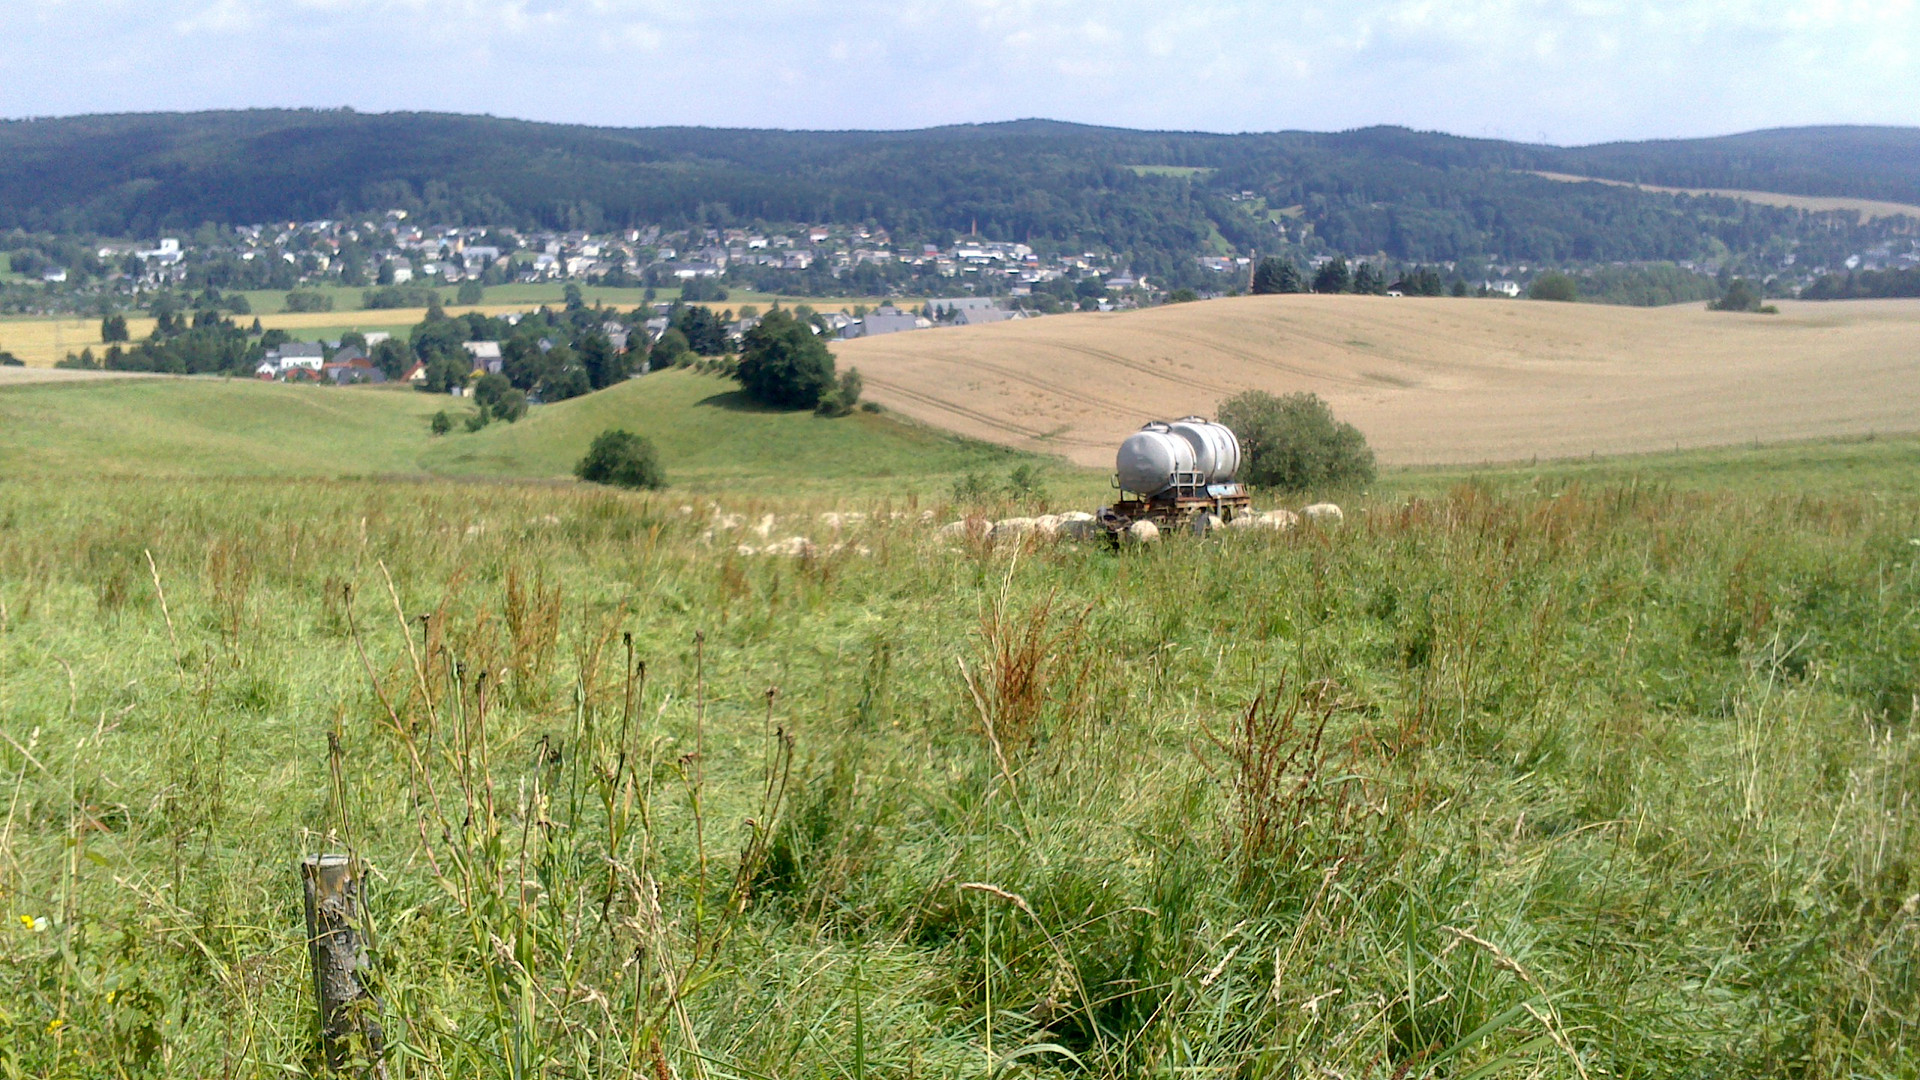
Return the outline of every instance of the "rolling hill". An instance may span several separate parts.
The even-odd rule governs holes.
[[[839,362],[862,370],[870,397],[923,422],[1014,447],[1058,454],[1085,466],[1110,467],[1116,442],[1145,420],[1212,411],[1220,400],[1242,389],[1317,392],[1363,431],[1386,463],[1406,465],[1515,461],[1920,430],[1920,301],[1865,301],[1842,304],[1785,303],[1779,316],[1715,313],[1694,305],[1652,309],[1488,300],[1295,295],[1227,299],[1111,314],[1080,314],[975,328],[889,335],[839,345]]]
[[[592,438],[607,427],[623,427],[654,439],[671,483],[703,490],[775,485],[785,491],[942,490],[952,476],[976,470],[1002,473],[1028,455],[869,413],[827,421],[807,413],[771,412],[746,405],[732,382],[683,370],[660,373],[588,396],[537,408],[521,423],[433,437],[427,423],[443,407],[458,419],[471,411],[465,402],[398,389],[312,387],[204,377],[123,377],[77,372],[0,369],[0,477],[33,475],[147,478],[214,477],[436,477],[565,480]]]
[[[1790,129],[1714,139],[1567,148],[1465,138],[1396,128],[1230,135],[1135,131],[1036,121],[891,132],[593,128],[442,114],[259,109],[235,112],[92,116],[0,123],[0,228],[132,236],[202,225],[313,219],[401,207],[430,221],[595,229],[653,222],[872,221],[905,241],[971,231],[1066,250],[1101,247],[1128,254],[1136,271],[1201,281],[1191,257],[1219,248],[1272,250],[1280,242],[1269,211],[1288,207],[1330,249],[1426,262],[1488,256],[1525,260],[1671,260],[1750,250],[1780,239],[1842,251],[1879,232],[1836,235],[1792,209],[1618,187],[1555,184],[1533,170],[1643,183],[1920,203],[1920,128]]]

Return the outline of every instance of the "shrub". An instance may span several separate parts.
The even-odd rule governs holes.
[[[816,412],[821,415],[835,417],[848,415],[859,405],[864,383],[857,369],[850,368],[839,376],[836,387],[822,395],[816,406]]]
[[[961,504],[977,503],[985,500],[992,493],[992,485],[986,476],[977,472],[969,472],[955,480],[952,490],[952,501]]]
[[[1350,424],[1337,421],[1328,405],[1315,394],[1299,393],[1279,397],[1263,391],[1246,391],[1224,401],[1219,408],[1219,421],[1237,434],[1243,451],[1242,479],[1252,484],[1292,491],[1369,482],[1375,475],[1375,459],[1362,434]]]
[[[420,307],[433,308],[439,306],[441,299],[438,290],[430,286],[389,286],[382,288],[364,291],[362,295],[362,307],[369,310]]]
[[[432,418],[430,424],[430,429],[433,435],[438,436],[446,435],[452,430],[453,422],[449,413],[444,409],[437,412]]]
[[[1556,272],[1549,272],[1535,279],[1529,289],[1528,294],[1531,299],[1566,302],[1571,302],[1578,299],[1577,283],[1568,275]]]
[[[0,350],[0,366],[23,367],[25,363],[18,359],[15,355],[8,351]]]
[[[468,415],[465,421],[465,429],[470,433],[474,433],[483,429],[489,422],[488,412],[484,409],[480,409]]]
[[[653,444],[646,438],[621,429],[608,429],[596,437],[585,455],[576,466],[575,473],[582,481],[631,489],[656,489],[665,486],[665,479]]]
[[[528,410],[528,399],[526,393],[515,388],[504,391],[492,405],[491,410],[494,419],[513,423],[524,417]]]
[[[482,285],[477,281],[469,279],[463,282],[457,289],[456,302],[462,305],[477,305],[483,302],[484,292]]]
[[[813,408],[823,395],[836,388],[833,357],[826,346],[810,328],[785,311],[771,312],[747,334],[736,376],[749,397],[764,404],[786,408]]]
[[[332,296],[315,290],[295,290],[287,293],[284,300],[284,310],[291,313],[326,312],[334,309],[334,301]]]
[[[1744,279],[1735,279],[1728,286],[1724,294],[1718,299],[1709,303],[1709,309],[1716,311],[1757,313],[1762,310],[1763,298],[1760,292]]]
[[[1006,486],[1006,491],[1009,498],[1017,502],[1031,502],[1044,504],[1047,500],[1047,494],[1038,469],[1027,462],[1014,467],[1010,472]]]

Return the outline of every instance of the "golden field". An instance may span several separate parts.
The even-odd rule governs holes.
[[[860,368],[870,397],[916,420],[1007,445],[1059,454],[1083,465],[1108,466],[1117,441],[1144,421],[1213,411],[1220,400],[1243,389],[1316,392],[1361,429],[1387,464],[1427,464],[1530,460],[1920,430],[1920,301],[1785,302],[1779,315],[1716,313],[1696,304],[1653,309],[1481,299],[1292,295],[1221,299],[1124,313],[1076,314],[972,328],[890,335],[836,346],[840,365]]]
[[[1810,196],[1740,189],[1690,188],[1663,186],[1535,170],[1534,175],[1556,181],[1572,183],[1597,183],[1612,186],[1634,187],[1644,191],[1673,194],[1722,196],[1771,206],[1801,209],[1814,212],[1854,211],[1862,223],[1882,218],[1903,216],[1920,219],[1920,206],[1896,202],[1850,197]]]

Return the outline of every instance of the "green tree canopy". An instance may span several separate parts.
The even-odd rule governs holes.
[[[1564,273],[1550,272],[1537,277],[1529,287],[1528,294],[1531,299],[1567,302],[1575,301],[1578,297],[1578,290],[1575,280]]]
[[[823,395],[836,387],[834,361],[824,342],[806,325],[784,311],[771,312],[747,334],[736,375],[748,396],[761,403],[784,408],[815,408]]]
[[[1336,256],[1323,264],[1315,274],[1312,285],[1313,291],[1317,293],[1341,293],[1347,291],[1351,283],[1349,267],[1343,258]]]
[[[1304,291],[1301,275],[1291,260],[1271,257],[1261,260],[1255,268],[1250,291],[1256,295],[1298,293]]]
[[[575,468],[576,476],[587,482],[633,489],[658,489],[666,484],[654,445],[646,438],[622,429],[608,429],[597,436]]]
[[[1337,421],[1328,405],[1316,395],[1302,392],[1281,397],[1262,391],[1245,391],[1220,403],[1218,420],[1236,433],[1243,451],[1242,479],[1256,485],[1292,491],[1366,483],[1375,476],[1375,458],[1364,437],[1353,425]]]

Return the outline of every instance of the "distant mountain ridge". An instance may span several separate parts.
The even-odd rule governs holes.
[[[1781,129],[1715,138],[1557,147],[1376,127],[1333,133],[1222,134],[1138,131],[1037,120],[889,132],[586,127],[453,114],[291,110],[100,115],[0,123],[0,228],[139,236],[200,225],[312,219],[400,207],[451,222],[594,229],[655,222],[872,221],[904,236],[968,230],[1062,246],[1098,244],[1135,254],[1137,268],[1180,276],[1182,263],[1225,243],[1241,250],[1278,247],[1274,224],[1231,204],[1250,191],[1274,208],[1299,207],[1318,244],[1345,252],[1381,251],[1410,262],[1490,255],[1546,261],[1684,259],[1705,251],[1750,249],[1794,230],[1792,210],[1701,205],[1630,189],[1555,184],[1524,173],[1539,170],[1683,187],[1736,188],[1920,202],[1920,128],[1832,127]],[[1193,178],[1139,174],[1133,164],[1210,169]]]

